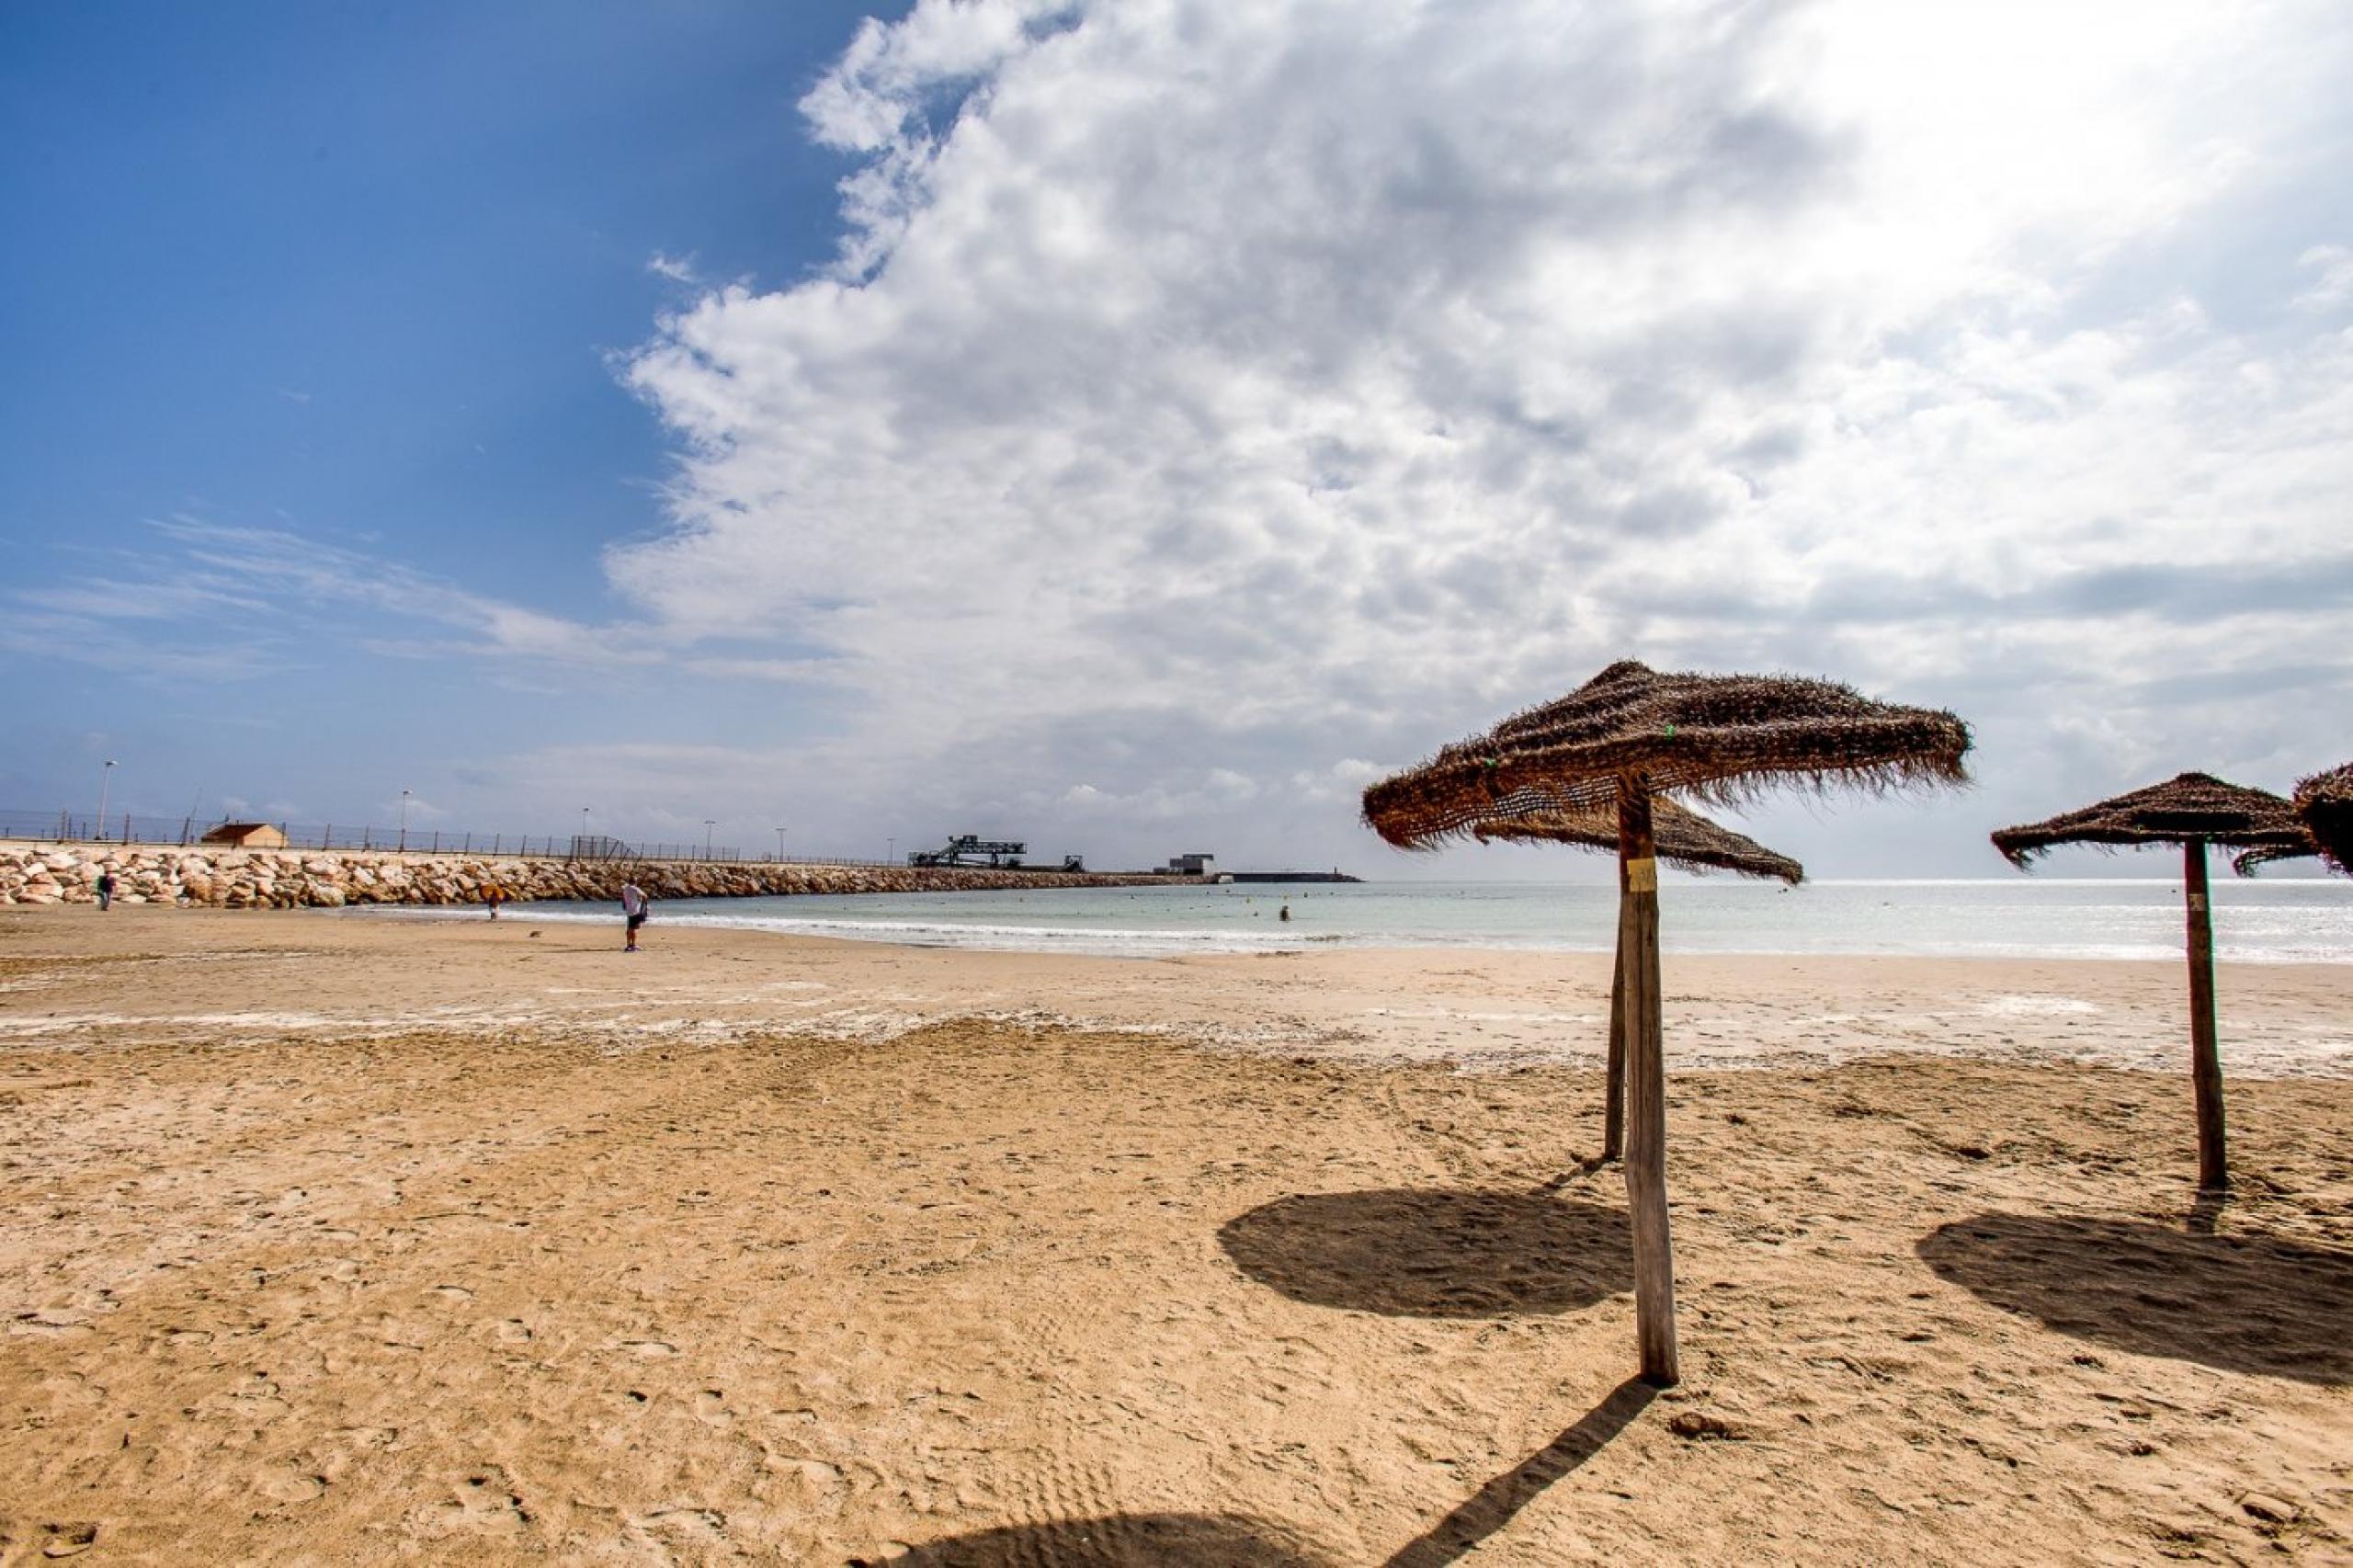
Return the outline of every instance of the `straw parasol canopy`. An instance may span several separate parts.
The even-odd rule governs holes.
[[[2075,843],[2109,846],[2185,843],[2194,839],[2259,851],[2310,854],[2310,842],[2289,801],[2268,791],[2235,785],[2203,773],[2189,773],[2038,823],[2002,829],[1991,835],[1995,846],[2022,870],[2054,846]]]
[[[2293,800],[2294,810],[2324,858],[2338,871],[2353,876],[2353,762],[2305,778],[2297,785]]]
[[[1950,712],[1874,701],[1838,683],[1797,677],[1660,673],[1634,661],[1620,661],[1561,699],[1526,710],[1364,791],[1364,819],[1387,841],[1401,847],[1428,847],[1468,834],[1478,822],[1542,811],[1608,810],[1615,804],[1620,775],[1641,772],[1650,790],[1732,803],[1777,783],[1824,790],[1836,783],[1874,789],[1966,782],[1967,726]]]
[[[2317,857],[2333,869],[2353,875],[2353,763],[2309,777],[2300,782],[2290,807],[2302,834],[2293,846],[2267,845],[2244,850],[2233,859],[2233,868],[2240,876],[2252,876],[2260,867],[2286,859]]]
[[[1677,858],[1665,808],[1666,795],[1733,802],[1778,783],[1823,790],[1838,783],[1875,790],[1965,782],[1969,729],[1951,712],[1875,702],[1836,682],[1790,677],[1662,673],[1628,660],[1612,665],[1568,696],[1506,719],[1485,733],[1444,748],[1427,762],[1369,787],[1362,797],[1365,821],[1391,845],[1427,848],[1461,836],[1496,835],[1497,825],[1550,818],[1565,841],[1612,844],[1619,853],[1620,888],[1618,962],[1612,997],[1612,1081],[1622,1052],[1626,1139],[1624,1167],[1634,1257],[1637,1337],[1643,1377],[1658,1385],[1677,1381],[1671,1235],[1667,1203],[1656,857]]]
[[[1795,886],[1803,881],[1802,865],[1669,800],[1654,802],[1654,822],[1657,857],[1685,869],[1699,872],[1718,869],[1762,880],[1778,880]],[[1472,835],[1482,842],[1495,840],[1570,844],[1615,853],[1619,846],[1618,822],[1614,803],[1610,809],[1577,812],[1539,811],[1522,817],[1483,820],[1472,825]]]

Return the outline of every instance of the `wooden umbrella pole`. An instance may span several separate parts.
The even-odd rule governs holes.
[[[2213,983],[2212,942],[2206,839],[2193,836],[2184,844],[2193,1083],[2198,1130],[2200,1186],[2202,1190],[2218,1191],[2228,1187],[2222,1074],[2219,1059]]]
[[[1622,1157],[1624,1143],[1625,1064],[1626,1061],[1623,1005],[1625,949],[1623,937],[1623,878],[1621,870],[1621,930],[1614,957],[1607,1051],[1603,1160],[1613,1161]]]
[[[1638,773],[1620,779],[1619,793],[1621,908],[1620,934],[1622,1024],[1625,1061],[1627,1145],[1624,1164],[1633,1244],[1638,1337],[1643,1379],[1660,1387],[1679,1381],[1676,1339],[1672,1250],[1665,1183],[1665,1138],[1656,878],[1650,791],[1645,778]]]

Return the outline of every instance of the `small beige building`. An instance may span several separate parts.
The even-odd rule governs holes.
[[[275,849],[286,847],[287,838],[277,825],[266,823],[224,823],[206,832],[201,840],[204,844],[225,845],[247,848]]]

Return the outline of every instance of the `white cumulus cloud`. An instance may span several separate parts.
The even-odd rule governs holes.
[[[1353,843],[1345,798],[1370,756],[1404,758],[1630,654],[1664,665],[1825,672],[1980,720],[1991,792],[1952,827],[2193,765],[2285,776],[2320,717],[2343,734],[2353,677],[2340,634],[2353,595],[2342,503],[2353,485],[2353,342],[2337,318],[2345,239],[2311,224],[2344,211],[2349,18],[2329,4],[2071,6],[1316,0],[1277,6],[922,0],[898,23],[870,22],[801,103],[812,136],[847,153],[840,265],[783,289],[718,288],[665,319],[625,374],[681,444],[665,532],[608,551],[609,577],[665,639],[776,637],[801,650],[782,673],[855,695],[858,726],[933,788],[950,776],[1008,814],[1149,820],[1325,858]]]

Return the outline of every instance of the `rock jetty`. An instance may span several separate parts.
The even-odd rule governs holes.
[[[100,872],[113,871],[118,900],[126,903],[239,908],[339,907],[358,904],[463,904],[483,903],[486,890],[495,886],[508,901],[617,899],[623,880],[633,880],[655,899],[804,894],[835,894],[1165,884],[1199,879],[1033,869],[924,869],[866,865],[601,860],[396,853],[277,851],[146,846],[0,844],[0,904],[33,905],[94,902]]]

